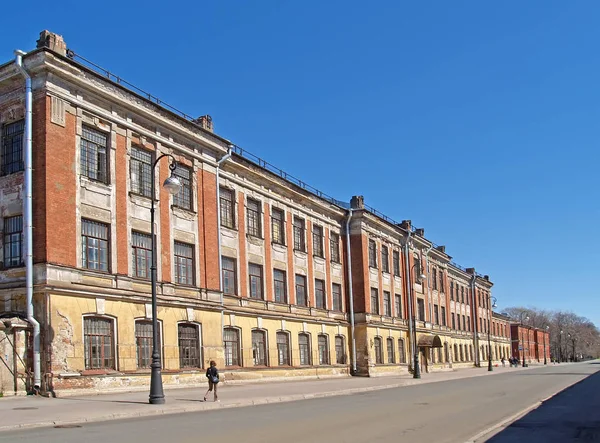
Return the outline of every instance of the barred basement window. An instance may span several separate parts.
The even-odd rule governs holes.
[[[374,339],[374,343],[375,363],[378,364],[383,364],[383,353],[381,339],[382,338],[376,337]]]
[[[152,321],[141,320],[135,322],[135,330],[137,366],[140,369],[150,368],[152,360],[152,341],[153,337],[152,332]],[[160,354],[162,347],[161,333],[159,327],[158,336],[158,348]]]
[[[23,262],[22,250],[23,246],[23,222],[22,215],[17,215],[19,216],[8,217],[4,219],[4,267],[6,268],[22,266]]]
[[[180,363],[180,368],[198,368],[202,367],[202,362],[200,350],[200,344],[199,329],[197,325],[191,324],[178,324],[179,349]]]
[[[326,302],[325,283],[323,280],[315,279],[315,297],[316,307],[320,309],[326,309]]]
[[[252,199],[247,199],[247,231],[248,235],[261,238],[261,213],[260,202]]]
[[[85,370],[106,369],[115,369],[114,346],[114,334],[113,321],[109,319],[94,317],[84,317],[84,343],[85,365]]]
[[[313,225],[312,237],[313,243],[313,255],[320,257],[324,257],[323,244],[323,227],[317,225]]]
[[[221,221],[221,225],[230,228],[235,228],[235,201],[234,194],[233,190],[227,189],[221,187],[219,191]]]
[[[267,366],[266,340],[266,332],[258,330],[254,330],[252,333],[252,345],[254,366]]]
[[[294,249],[299,251],[306,252],[305,237],[305,220],[294,216],[293,224],[294,244]]]
[[[389,273],[389,251],[387,246],[382,246],[381,252],[382,258],[381,256],[382,266],[382,271],[385,273]]]
[[[176,283],[190,285],[194,285],[194,261],[193,246],[191,245],[179,242],[174,242],[175,276]]]
[[[223,290],[224,294],[235,295],[237,291],[236,272],[236,263],[235,259],[228,257],[222,257],[222,268],[223,286]]]
[[[82,175],[92,180],[104,183],[108,183],[108,157],[107,153],[108,143],[108,135],[90,127],[84,125],[82,128],[82,133],[80,141],[81,169]]]
[[[286,366],[290,365],[290,355],[289,338],[289,334],[285,332],[277,332],[276,336],[278,357],[278,364],[281,366]]]
[[[300,365],[304,365],[307,366],[311,364],[311,360],[310,339],[308,335],[309,334],[301,333],[298,336],[299,349]]]
[[[151,197],[152,195],[151,185],[152,163],[153,156],[152,153],[136,147],[132,147],[130,159],[130,169],[131,191],[133,193],[147,197]]]
[[[239,330],[232,328],[225,328],[224,331],[225,362],[225,366],[241,366],[240,355],[240,343]]]
[[[133,276],[141,278],[151,278],[152,253],[152,244],[150,235],[137,232],[132,232],[132,241],[133,269]]]
[[[104,271],[108,271],[109,243],[109,226],[103,223],[85,219],[82,219],[82,267],[88,269]]]
[[[307,294],[306,289],[306,277],[301,275],[296,275],[295,279],[296,299],[296,304],[300,306],[308,306]]]
[[[173,196],[173,205],[180,208],[191,210],[192,208],[191,202],[193,193],[191,183],[192,173],[190,169],[182,164],[177,164],[177,168],[173,171],[173,175],[177,177],[180,181],[181,187],[178,193]]]
[[[337,336],[336,335],[335,340],[336,363],[337,364],[346,364],[345,345],[345,341],[343,336]]]
[[[288,303],[287,297],[286,284],[286,272],[278,269],[274,269],[273,274],[274,282],[275,298],[275,302],[280,303]]]
[[[339,284],[334,283],[333,282],[332,287],[332,288],[333,310],[336,311],[341,312],[342,310],[342,302],[341,285]]]
[[[285,214],[283,210],[276,208],[272,208],[271,224],[272,238],[272,242],[277,244],[284,245],[285,241]]]
[[[394,343],[394,339],[392,338],[387,338],[386,342],[387,346],[388,363],[391,364],[395,364],[395,360],[394,349],[395,348]]]
[[[23,154],[23,141],[25,120],[21,120],[3,125],[2,132],[2,136],[1,171],[2,175],[6,175],[25,170],[24,169]]]
[[[331,261],[336,263],[340,263],[340,255],[339,234],[332,232],[330,235],[330,249]]]
[[[326,365],[330,364],[329,358],[328,337],[325,335],[319,335],[318,337],[319,365]]]

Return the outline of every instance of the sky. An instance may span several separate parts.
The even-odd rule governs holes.
[[[599,185],[600,61],[598,54],[600,3],[589,1],[390,1],[286,0],[174,2],[146,1],[141,9],[136,2],[33,1],[28,2],[28,12],[15,1],[3,5],[4,20],[0,32],[0,61],[11,60],[14,49],[33,50],[40,31],[47,29],[62,35],[70,49],[192,116],[211,114],[217,133],[337,199],[349,201],[352,195],[364,195],[366,203],[396,220],[410,219],[460,264],[491,276],[499,308],[518,305],[570,310],[600,324],[599,292],[600,246],[596,228],[600,225]]]

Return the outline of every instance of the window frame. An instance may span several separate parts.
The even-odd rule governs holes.
[[[280,269],[274,268],[273,270],[274,292],[274,301],[277,303],[288,304],[287,283],[287,275],[286,271]],[[278,296],[278,288],[282,294],[282,298]],[[276,277],[281,277],[279,279]]]
[[[398,276],[398,278],[401,274],[400,267],[400,255],[398,250],[394,250],[392,251],[393,261],[393,266],[394,276]]]
[[[25,119],[22,119],[2,124],[1,139],[0,175],[5,176],[24,171],[24,160],[23,143],[25,136]]]
[[[262,239],[262,205],[261,201],[253,198],[248,197],[246,203],[246,235],[257,238]]]
[[[232,295],[237,296],[238,289],[237,284],[237,260],[234,258],[226,256],[221,256],[221,267],[223,286],[222,290],[225,295]],[[233,280],[233,286],[234,292],[226,292],[226,281],[230,281],[228,279],[230,273],[232,274]],[[225,263],[232,263],[232,269],[225,269]]]
[[[280,245],[285,246],[285,228],[286,224],[285,217],[285,212],[283,209],[272,207],[271,214],[271,237],[272,243]],[[274,215],[277,214],[277,216]]]
[[[293,219],[293,224],[292,228],[293,232],[293,250],[306,253],[306,239],[305,235],[306,229],[306,220],[300,217],[294,216]]]
[[[398,340],[398,354],[399,358],[398,360],[399,364],[407,364],[406,353],[405,343],[404,339],[400,338]]]
[[[255,263],[248,263],[248,284],[249,298],[256,300],[264,300],[264,270],[263,265]],[[253,285],[259,290],[259,294],[253,294]],[[253,273],[253,271],[259,271],[259,273]],[[256,283],[260,283],[257,286]]]
[[[151,279],[152,255],[152,242],[151,235],[149,234],[138,231],[131,231],[131,238],[132,262],[132,275],[134,278]],[[142,261],[146,261],[147,264],[145,268],[146,272],[144,276],[138,268],[138,259]],[[148,241],[149,243],[147,248],[142,245],[143,241]],[[140,241],[136,245],[136,240]]]
[[[262,329],[252,329],[251,334],[252,351],[253,365],[255,367],[269,367],[268,345],[267,331]],[[262,338],[262,346],[254,346],[261,343],[255,341],[255,337],[259,336]]]
[[[232,229],[236,228],[235,194],[235,190],[220,185],[219,190],[220,218],[220,226]]]
[[[402,318],[402,295],[400,294],[394,294],[394,302],[395,316],[398,318]]]
[[[172,206],[174,207],[192,212],[194,207],[193,203],[194,195],[192,183],[193,181],[193,169],[182,163],[176,163],[176,167],[171,174],[175,176],[180,180],[181,188],[177,194],[172,195]],[[181,171],[186,171],[187,175],[184,173]]]
[[[80,154],[80,175],[90,180],[96,182],[108,185],[110,182],[109,160],[110,142],[110,133],[103,131],[96,127],[83,123],[82,127],[79,146]],[[100,144],[100,137],[104,137],[104,147]],[[96,169],[92,174],[92,166],[96,164]],[[88,156],[94,158],[93,162],[88,160]],[[98,140],[93,140],[95,136]],[[85,134],[89,131],[89,135]]]
[[[341,263],[340,246],[340,235],[336,232],[330,231],[330,253],[331,261],[335,263]]]
[[[110,224],[86,218],[80,218],[81,228],[82,256],[82,268],[87,270],[105,273],[109,273],[111,269],[111,228]],[[97,240],[97,245],[98,257],[97,264],[106,266],[95,268],[89,266],[90,260],[88,252],[90,247],[89,243],[89,239],[93,239]],[[101,228],[106,230],[106,238],[94,236],[91,234],[84,234],[85,228],[89,224],[87,227],[91,230]],[[102,264],[100,257],[103,250],[106,257],[106,262]],[[104,249],[102,246],[104,243]]]
[[[392,317],[391,291],[383,291],[383,296],[384,312],[384,316],[388,317]]]
[[[298,335],[299,362],[299,366],[312,366],[311,342],[311,337],[309,333],[304,332],[300,332]],[[306,344],[301,343],[301,337],[306,339]],[[303,347],[306,346],[304,354],[303,351]],[[303,360],[303,354],[307,358]]]
[[[242,367],[241,338],[241,330],[238,328],[229,326],[223,329],[224,357],[224,365],[227,367]],[[235,341],[228,339],[228,333],[234,334]],[[229,355],[228,349],[231,349],[231,355]],[[230,343],[234,345],[229,346]]]
[[[369,267],[372,268],[377,269],[377,246],[375,241],[371,239],[369,239],[368,248],[368,255]]]
[[[276,332],[276,344],[277,350],[278,366],[291,366],[291,355],[290,336],[290,332],[281,330]],[[280,337],[285,337],[285,343],[280,343]],[[282,363],[282,351],[285,351],[284,355],[285,359]],[[280,345],[285,345],[285,349],[281,349]]]
[[[307,283],[307,277],[303,275],[299,274],[295,274],[295,291],[296,305],[308,307],[309,305],[309,301]],[[299,303],[298,290],[299,287],[303,288],[303,289],[304,295],[303,293],[304,302],[303,304]],[[303,284],[304,285],[300,285],[298,284],[299,280],[299,277]]]
[[[417,302],[418,320],[424,322],[426,321],[425,308],[425,302],[423,298],[421,298],[417,297]]]
[[[312,226],[312,236],[313,256],[321,258],[324,258],[324,246],[323,248],[324,240],[324,227],[313,223]]]
[[[396,364],[395,353],[395,345],[394,340],[391,336],[386,339],[386,348],[388,360],[388,364]]]
[[[346,349],[345,344],[345,337],[342,335],[336,335],[334,339],[335,341],[336,364],[343,365],[347,363]]]
[[[319,365],[330,365],[329,339],[328,334],[318,334],[317,338],[318,348],[319,361]],[[322,341],[324,340],[324,346]]]
[[[384,364],[383,353],[383,351],[382,346],[383,346],[381,337],[378,336],[373,338],[373,346],[375,357],[375,364]]]
[[[3,222],[3,265],[4,269],[15,268],[24,266],[23,253],[23,248],[24,244],[23,239],[23,216],[23,214],[6,217],[4,217]],[[15,246],[18,250],[18,254],[13,254],[13,250]],[[10,224],[10,230],[7,229]]]
[[[110,317],[98,315],[83,315],[83,330],[84,352],[84,367],[86,371],[105,370],[109,371],[117,369],[117,365],[118,359],[116,353],[116,320]],[[87,320],[96,320],[108,323],[108,335],[100,334],[90,334],[86,326]],[[110,342],[108,345],[111,353],[110,364],[106,365],[107,360],[104,353],[107,344],[103,342],[95,345],[88,343],[89,336],[100,337],[110,337]],[[93,360],[92,356],[93,346],[100,347],[102,355],[98,358],[104,363],[101,366],[95,367],[89,363]]]
[[[194,245],[174,240],[174,257],[175,279],[175,283],[183,285],[192,286],[195,284],[195,256]],[[178,248],[188,248],[190,252],[190,256],[186,256],[178,254]],[[181,275],[180,271],[182,267],[186,268],[188,278],[184,281],[182,281],[182,277],[186,277]]]
[[[381,250],[381,264],[382,272],[385,273],[389,274],[390,272],[389,259],[389,249],[386,245],[382,245]]]
[[[343,312],[343,304],[342,285],[337,283],[332,283],[332,310],[338,312]]]
[[[379,315],[380,310],[379,309],[379,296],[378,289],[376,288],[370,287],[371,292],[370,296],[371,310],[371,314]]]
[[[315,308],[320,309],[327,310],[327,304],[326,285],[324,280],[320,279],[315,279]]]
[[[177,324],[179,360],[180,369],[199,369],[203,368],[201,329],[199,324],[191,322],[181,322]],[[187,328],[194,329],[196,333],[196,337],[188,338],[190,337],[182,337],[181,330],[183,328]],[[197,352],[196,357],[183,356],[182,348],[183,349],[193,350]],[[182,346],[182,340],[188,343],[188,346]],[[195,360],[196,364],[189,364],[189,362]],[[195,343],[189,344],[189,343],[195,339]],[[184,363],[187,360],[188,364]]]
[[[135,319],[134,324],[134,335],[136,346],[136,368],[139,370],[144,370],[151,369],[153,345],[152,324],[152,320],[147,319]],[[163,349],[162,326],[162,322],[158,319],[158,350],[160,355],[161,365],[161,369],[163,366]],[[138,325],[143,325],[150,331],[138,331]],[[149,335],[138,335],[139,332],[147,333]],[[147,362],[147,366],[143,365]]]
[[[154,158],[154,152],[133,144],[131,147],[131,153],[129,157],[130,187],[130,192],[135,195],[148,198],[152,198],[153,194],[152,185],[152,178]],[[137,169],[135,172],[136,179],[134,181],[134,170]]]

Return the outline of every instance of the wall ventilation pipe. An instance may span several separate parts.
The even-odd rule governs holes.
[[[15,62],[20,72],[25,79],[25,126],[24,130],[25,134],[24,147],[24,187],[23,210],[25,255],[26,279],[26,292],[27,320],[33,327],[33,357],[34,379],[34,390],[39,390],[41,383],[40,342],[40,326],[38,321],[34,317],[33,294],[33,269],[32,248],[33,242],[32,231],[32,82],[31,78],[23,66],[22,58],[26,53],[17,49],[15,52],[16,58]]]
[[[232,144],[228,148],[227,154],[222,157],[217,163],[216,170],[216,188],[217,210],[217,221],[218,243],[218,259],[219,285],[221,309],[221,331],[222,341],[224,344],[224,307],[223,284],[221,241],[221,215],[220,192],[220,169],[221,165],[231,158],[232,152]]]
[[[352,362],[352,374],[355,375],[357,371],[356,341],[355,338],[355,320],[354,313],[353,292],[352,267],[350,237],[350,222],[353,214],[353,210],[349,208],[349,213],[346,222],[346,243],[348,260],[347,258],[347,265],[349,296],[349,306],[351,330],[351,342],[352,352],[351,356]]]

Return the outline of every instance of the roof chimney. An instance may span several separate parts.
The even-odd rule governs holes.
[[[350,205],[352,209],[364,209],[364,196],[353,196],[350,201]]]
[[[66,44],[62,36],[51,32],[47,30],[43,30],[45,31],[40,32],[40,36],[37,42],[37,48],[47,48],[61,55],[66,56],[67,50]]]
[[[415,228],[415,233],[417,236],[424,237],[424,228],[417,228],[416,230]]]
[[[213,132],[213,121],[211,116],[209,115],[203,115],[192,121],[204,129],[208,131]]]
[[[475,273],[475,268],[466,268],[466,272],[469,274],[474,275]]]
[[[400,227],[402,228],[410,231],[411,229],[411,220],[404,220],[400,223]]]
[[[442,253],[445,254],[445,248],[447,248],[443,245],[439,246],[437,246],[436,249],[437,250]]]

